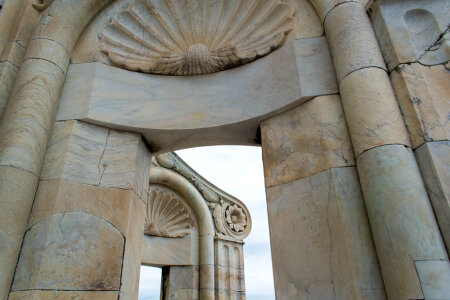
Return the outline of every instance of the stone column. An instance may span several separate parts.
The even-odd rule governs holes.
[[[448,104],[450,97],[450,74],[448,70],[448,62],[450,58],[448,35],[448,15],[450,11],[450,2],[441,0],[432,0],[428,1],[412,1],[405,3],[394,1],[377,1],[372,7],[371,20],[390,74],[390,78],[394,88],[411,141],[412,146],[448,252],[450,251],[450,185],[450,148],[449,144],[450,134],[450,108]]]
[[[423,299],[433,278],[443,279],[450,270],[446,251],[415,159],[401,113],[386,71],[386,67],[370,22],[363,5],[355,2],[340,1],[325,13],[325,28],[339,84],[339,88],[357,162],[359,176],[370,223],[388,297],[392,299]],[[434,288],[442,290],[444,286]]]
[[[54,114],[59,96],[64,80],[71,52],[80,34],[91,18],[107,4],[110,0],[56,0],[40,20],[29,43],[23,58],[23,62],[13,86],[11,77],[5,82],[12,90],[0,123],[0,225],[0,275],[0,298],[6,298],[10,288],[13,275],[36,190],[50,134],[54,121]]]
[[[137,299],[143,231],[144,227],[146,190],[149,180],[150,155],[139,135],[119,132],[77,121],[57,122],[53,131],[34,203],[25,235],[9,298],[11,300],[27,298],[40,299],[52,299],[56,297],[88,299],[119,299]]]
[[[298,107],[262,122],[261,129],[266,190],[276,294],[277,299],[386,299],[385,293],[357,175],[352,147],[339,96],[335,95],[315,98]]]

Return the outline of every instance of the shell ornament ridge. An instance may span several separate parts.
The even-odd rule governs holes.
[[[100,50],[108,57],[112,64],[129,70],[162,75],[197,75],[217,72],[242,65],[266,55],[283,45],[289,31],[293,30],[295,9],[292,4],[278,0],[134,0],[127,9],[117,13],[99,35]]]

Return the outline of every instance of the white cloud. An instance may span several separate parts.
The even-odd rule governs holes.
[[[274,291],[267,214],[263,172],[261,148],[257,147],[223,146],[213,146],[176,151],[178,155],[200,174],[215,185],[243,201],[249,209],[252,219],[252,232],[246,240],[244,248],[246,291],[248,300],[275,300]],[[146,292],[140,292],[140,300],[154,300],[151,298],[142,298]]]

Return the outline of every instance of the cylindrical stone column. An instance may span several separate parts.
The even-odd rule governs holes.
[[[138,134],[120,133],[97,126],[75,121],[57,123],[53,132],[35,200],[26,231],[10,294],[9,299],[52,299],[57,296],[66,299],[119,299],[137,299],[137,295],[141,262],[141,254],[147,194],[146,187],[149,181],[150,155]]]
[[[389,79],[383,59],[369,19],[362,4],[355,2],[340,1],[323,15],[326,32],[339,84],[344,109],[357,161],[357,167],[368,214],[387,293],[389,299],[424,299],[424,291],[429,284],[429,278],[446,276],[441,267],[436,267],[436,261],[448,262],[447,254],[435,219],[413,154],[410,148],[409,138],[395,97]]]
[[[51,130],[54,120],[54,114],[61,89],[63,85],[70,54],[81,32],[94,15],[104,7],[111,0],[83,0],[79,1],[65,0],[56,0],[41,19],[24,55],[24,61],[13,85],[14,78],[8,78],[9,82],[1,81],[8,84],[7,91],[12,90],[0,123],[0,232],[0,278],[0,298],[6,298],[10,288],[31,207],[33,202]]]

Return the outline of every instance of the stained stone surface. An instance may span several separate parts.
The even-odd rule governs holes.
[[[67,122],[56,122],[47,152],[41,177],[42,180],[62,179],[105,187],[111,187],[134,190],[139,197],[143,198],[148,180],[148,169],[151,161],[145,145],[138,134],[123,133],[78,121],[71,121]]]
[[[198,76],[162,76],[143,74],[119,69],[97,63],[76,64],[71,65],[60,101],[57,120],[77,119],[123,130],[140,132],[150,144],[154,152],[201,145],[234,144],[253,145],[257,143],[257,131],[261,120],[304,102],[314,96],[337,93],[337,87],[327,43],[324,37],[293,41],[269,55],[245,66],[217,73]]]
[[[313,99],[291,110],[263,122],[261,128],[266,187],[289,182],[309,176],[333,167],[351,166],[355,164],[350,138],[339,95],[318,97]]]
[[[430,0],[426,1],[416,0],[405,1],[397,0],[384,0],[382,1],[375,1],[371,15],[372,23],[389,70],[395,69],[399,64],[406,63],[419,62],[424,65],[435,65],[447,62],[450,58],[450,39],[448,25],[449,27],[450,3],[445,0]]]
[[[410,145],[410,141],[405,126],[397,101],[391,87],[391,84],[385,71],[378,68],[366,68],[352,73],[343,80],[340,85],[341,96],[347,122],[352,140],[354,151],[357,157],[365,151],[375,147],[387,144],[397,144]]]
[[[404,64],[392,71],[390,76],[411,140],[414,149],[426,142],[450,139],[450,122],[449,118],[450,114],[450,72],[442,65],[427,67],[417,63],[411,64]]]
[[[40,291],[36,290],[34,291],[18,291],[10,293],[9,300],[25,300],[23,299],[32,300],[56,300],[54,299],[63,300],[117,300],[119,292],[103,292],[77,291]]]
[[[357,161],[358,171],[375,244],[382,272],[387,294],[394,299],[423,299],[423,295],[421,286],[414,263],[418,260],[436,259],[448,261],[447,253],[425,189],[422,183],[422,178],[411,149],[401,145],[387,145],[369,150],[362,154]]]
[[[415,262],[417,271],[422,288],[425,300],[442,299],[447,299],[450,294],[450,265],[449,261],[439,260],[419,260]]]
[[[95,186],[85,184],[81,184],[65,180],[50,180],[40,182],[29,221],[29,227],[33,226],[47,217],[56,213],[75,212],[83,212],[97,216],[105,220],[110,223],[118,229],[125,235],[127,234],[131,215],[135,218],[139,217],[132,214],[132,202],[136,202],[141,201],[132,190],[109,188],[99,188]]]
[[[124,246],[124,237],[115,227],[104,220],[89,214],[77,212],[73,213],[59,213],[46,218],[32,227],[25,235],[20,258],[11,291],[36,289],[43,290],[78,290],[82,291],[93,290],[119,290],[122,264],[122,257]]]
[[[360,299],[386,299],[374,247],[355,168],[334,168],[306,178],[266,189],[269,219],[276,294],[277,299]]]
[[[355,2],[348,2],[337,6],[329,13],[324,23],[333,60],[336,71],[338,82],[341,82],[350,73],[363,68],[374,67],[385,69],[386,67],[370,22],[366,14],[364,6]]]
[[[450,141],[442,141],[440,142],[428,142],[415,150],[415,154],[427,191],[429,197],[432,204],[435,215],[441,231],[442,236],[447,246],[447,250],[450,254]]]

